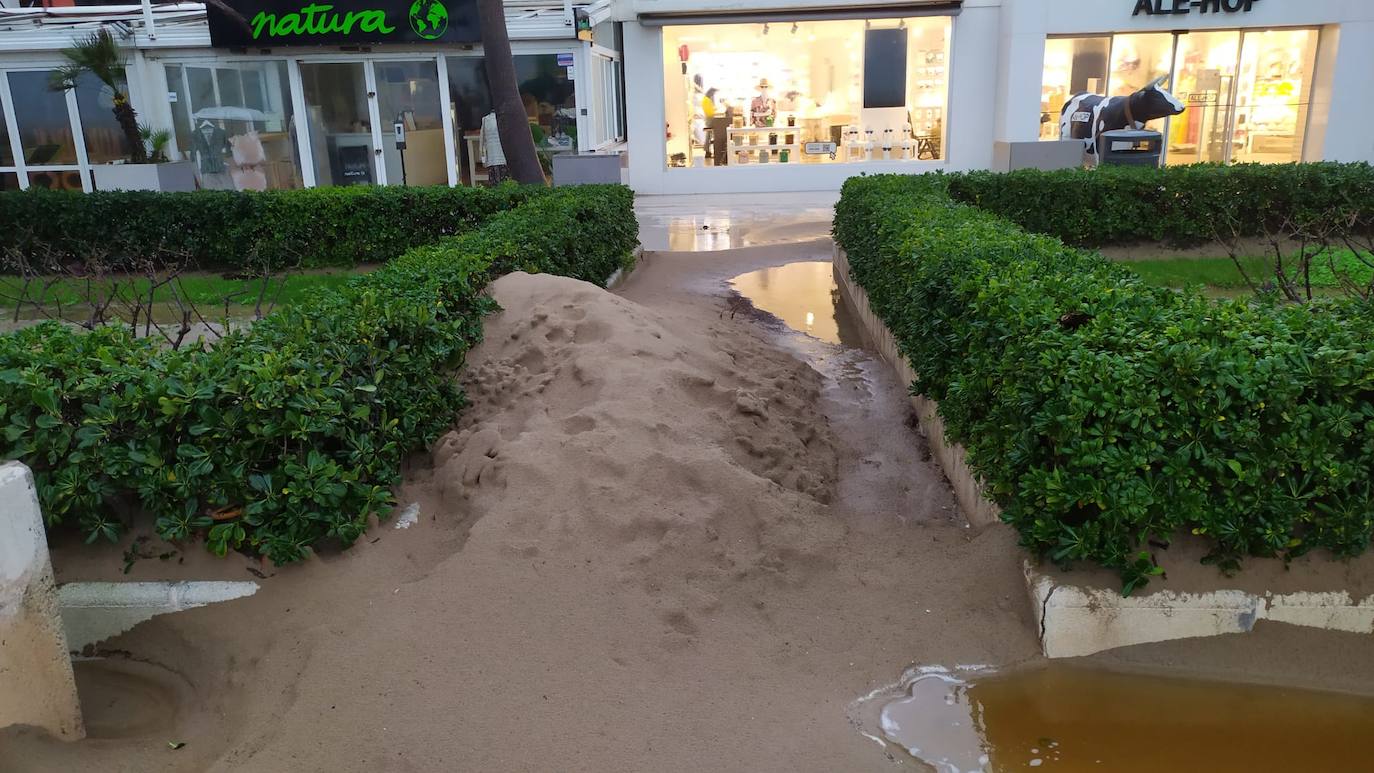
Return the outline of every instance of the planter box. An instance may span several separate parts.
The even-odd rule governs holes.
[[[161,191],[195,191],[196,183],[193,162],[189,160],[157,164],[110,164],[93,166],[93,178],[94,188],[99,191],[132,190]]]

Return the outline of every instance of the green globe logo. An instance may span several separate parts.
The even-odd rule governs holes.
[[[408,18],[411,29],[420,37],[427,40],[434,40],[443,35],[447,27],[449,17],[446,8],[440,0],[415,0],[409,9]]]

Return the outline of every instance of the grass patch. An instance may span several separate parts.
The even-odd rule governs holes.
[[[351,269],[325,269],[286,274],[270,278],[264,291],[261,279],[237,278],[214,272],[189,272],[181,275],[174,286],[170,284],[159,287],[153,293],[155,305],[174,304],[176,293],[207,314],[221,312],[228,305],[234,317],[242,310],[251,315],[261,291],[265,311],[274,302],[279,307],[298,303],[316,290],[341,288],[353,277],[373,270],[374,266],[362,266]],[[100,280],[64,277],[37,280],[29,285],[29,298],[40,298],[46,312],[56,313],[57,308],[78,310],[86,307],[89,299],[98,293],[107,293],[115,288],[126,296],[136,293],[146,298],[151,282],[144,277],[123,277]],[[0,307],[11,319],[24,283],[17,276],[0,276]],[[19,313],[21,320],[47,316],[27,301]]]
[[[1249,290],[1249,286],[1234,261],[1228,257],[1204,258],[1165,258],[1153,260],[1125,260],[1118,263],[1137,274],[1152,285],[1174,288],[1201,285],[1216,295],[1235,295],[1225,291]],[[1374,268],[1358,259],[1351,250],[1340,250],[1314,260],[1311,265],[1312,287],[1327,291],[1337,291],[1343,286],[1337,274],[1347,276],[1358,285],[1368,286],[1374,276]],[[1273,278],[1273,265],[1271,257],[1250,256],[1240,258],[1240,263],[1253,281],[1262,284]],[[1365,254],[1364,259],[1374,261],[1374,257]]]

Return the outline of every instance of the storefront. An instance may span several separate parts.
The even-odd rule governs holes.
[[[1164,162],[1169,164],[1250,162],[1265,163],[1295,162],[1303,159],[1308,116],[1316,75],[1316,59],[1322,31],[1318,27],[1276,29],[1133,33],[1093,36],[1054,37],[1047,40],[1042,92],[1042,139],[1058,139],[1060,111],[1072,94],[1088,91],[1127,96],[1155,78],[1164,77],[1187,108],[1183,115],[1152,121],[1148,126],[1165,134]]]
[[[231,0],[258,23],[222,34],[201,5],[0,9],[0,188],[39,186],[92,190],[92,167],[127,157],[126,143],[112,115],[108,89],[88,78],[66,93],[48,90],[49,73],[61,63],[59,49],[99,25],[114,25],[131,51],[125,81],[142,122],[171,130],[169,157],[192,161],[199,186],[207,189],[260,190],[348,184],[480,184],[487,178],[478,143],[482,120],[492,109],[476,26],[464,27],[460,3],[414,3],[443,24],[431,28],[402,14],[379,28],[406,32],[395,37],[327,35],[330,20],[292,12],[289,19],[280,1]],[[507,11],[518,84],[541,158],[547,166],[556,153],[614,150],[624,139],[622,71],[616,26],[606,22],[609,8],[520,1]],[[398,124],[404,132],[404,150],[395,141]],[[254,4],[276,13],[254,13]]]
[[[1374,3],[1354,0],[1113,0],[1071,3],[1053,0],[975,0],[848,4],[666,0],[628,0],[624,7],[629,102],[651,108],[631,116],[629,180],[638,191],[664,193],[834,189],[852,174],[996,168],[999,146],[1058,140],[1060,109],[1077,92],[1129,95],[1159,77],[1187,107],[1183,114],[1149,124],[1165,135],[1165,164],[1374,160],[1374,135],[1363,128],[1374,122]]]
[[[858,3],[812,0],[505,0],[520,90],[543,159],[571,151],[624,153],[625,180],[640,193],[712,193],[836,189],[853,174],[1001,168],[1008,147],[1034,148],[1059,136],[1059,110],[1077,92],[1125,95],[1162,76],[1186,112],[1151,124],[1165,135],[1165,163],[1374,160],[1374,3],[1366,0],[868,0]],[[45,86],[62,47],[101,24],[115,31],[130,51],[127,87],[144,122],[174,132],[169,155],[193,161],[200,186],[248,190],[346,184],[482,184],[479,126],[491,107],[480,49],[460,0],[335,0],[327,13],[297,0],[225,0],[264,8],[253,39],[214,38],[204,4],[89,6],[86,0],[0,0],[0,189],[37,185],[92,190],[94,168],[126,155],[105,88],[87,78],[65,93]],[[346,24],[351,12],[354,38],[329,38]],[[393,141],[397,123],[407,135],[404,152]],[[71,7],[18,7],[35,1]]]

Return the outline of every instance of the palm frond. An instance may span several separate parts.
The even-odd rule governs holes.
[[[120,90],[119,83],[126,60],[124,52],[108,30],[102,28],[86,36],[61,53],[68,62],[55,72],[49,85],[56,90],[64,90],[74,87],[76,79],[82,72],[89,72],[106,85],[115,90]],[[63,76],[63,80],[59,81],[59,74]]]

